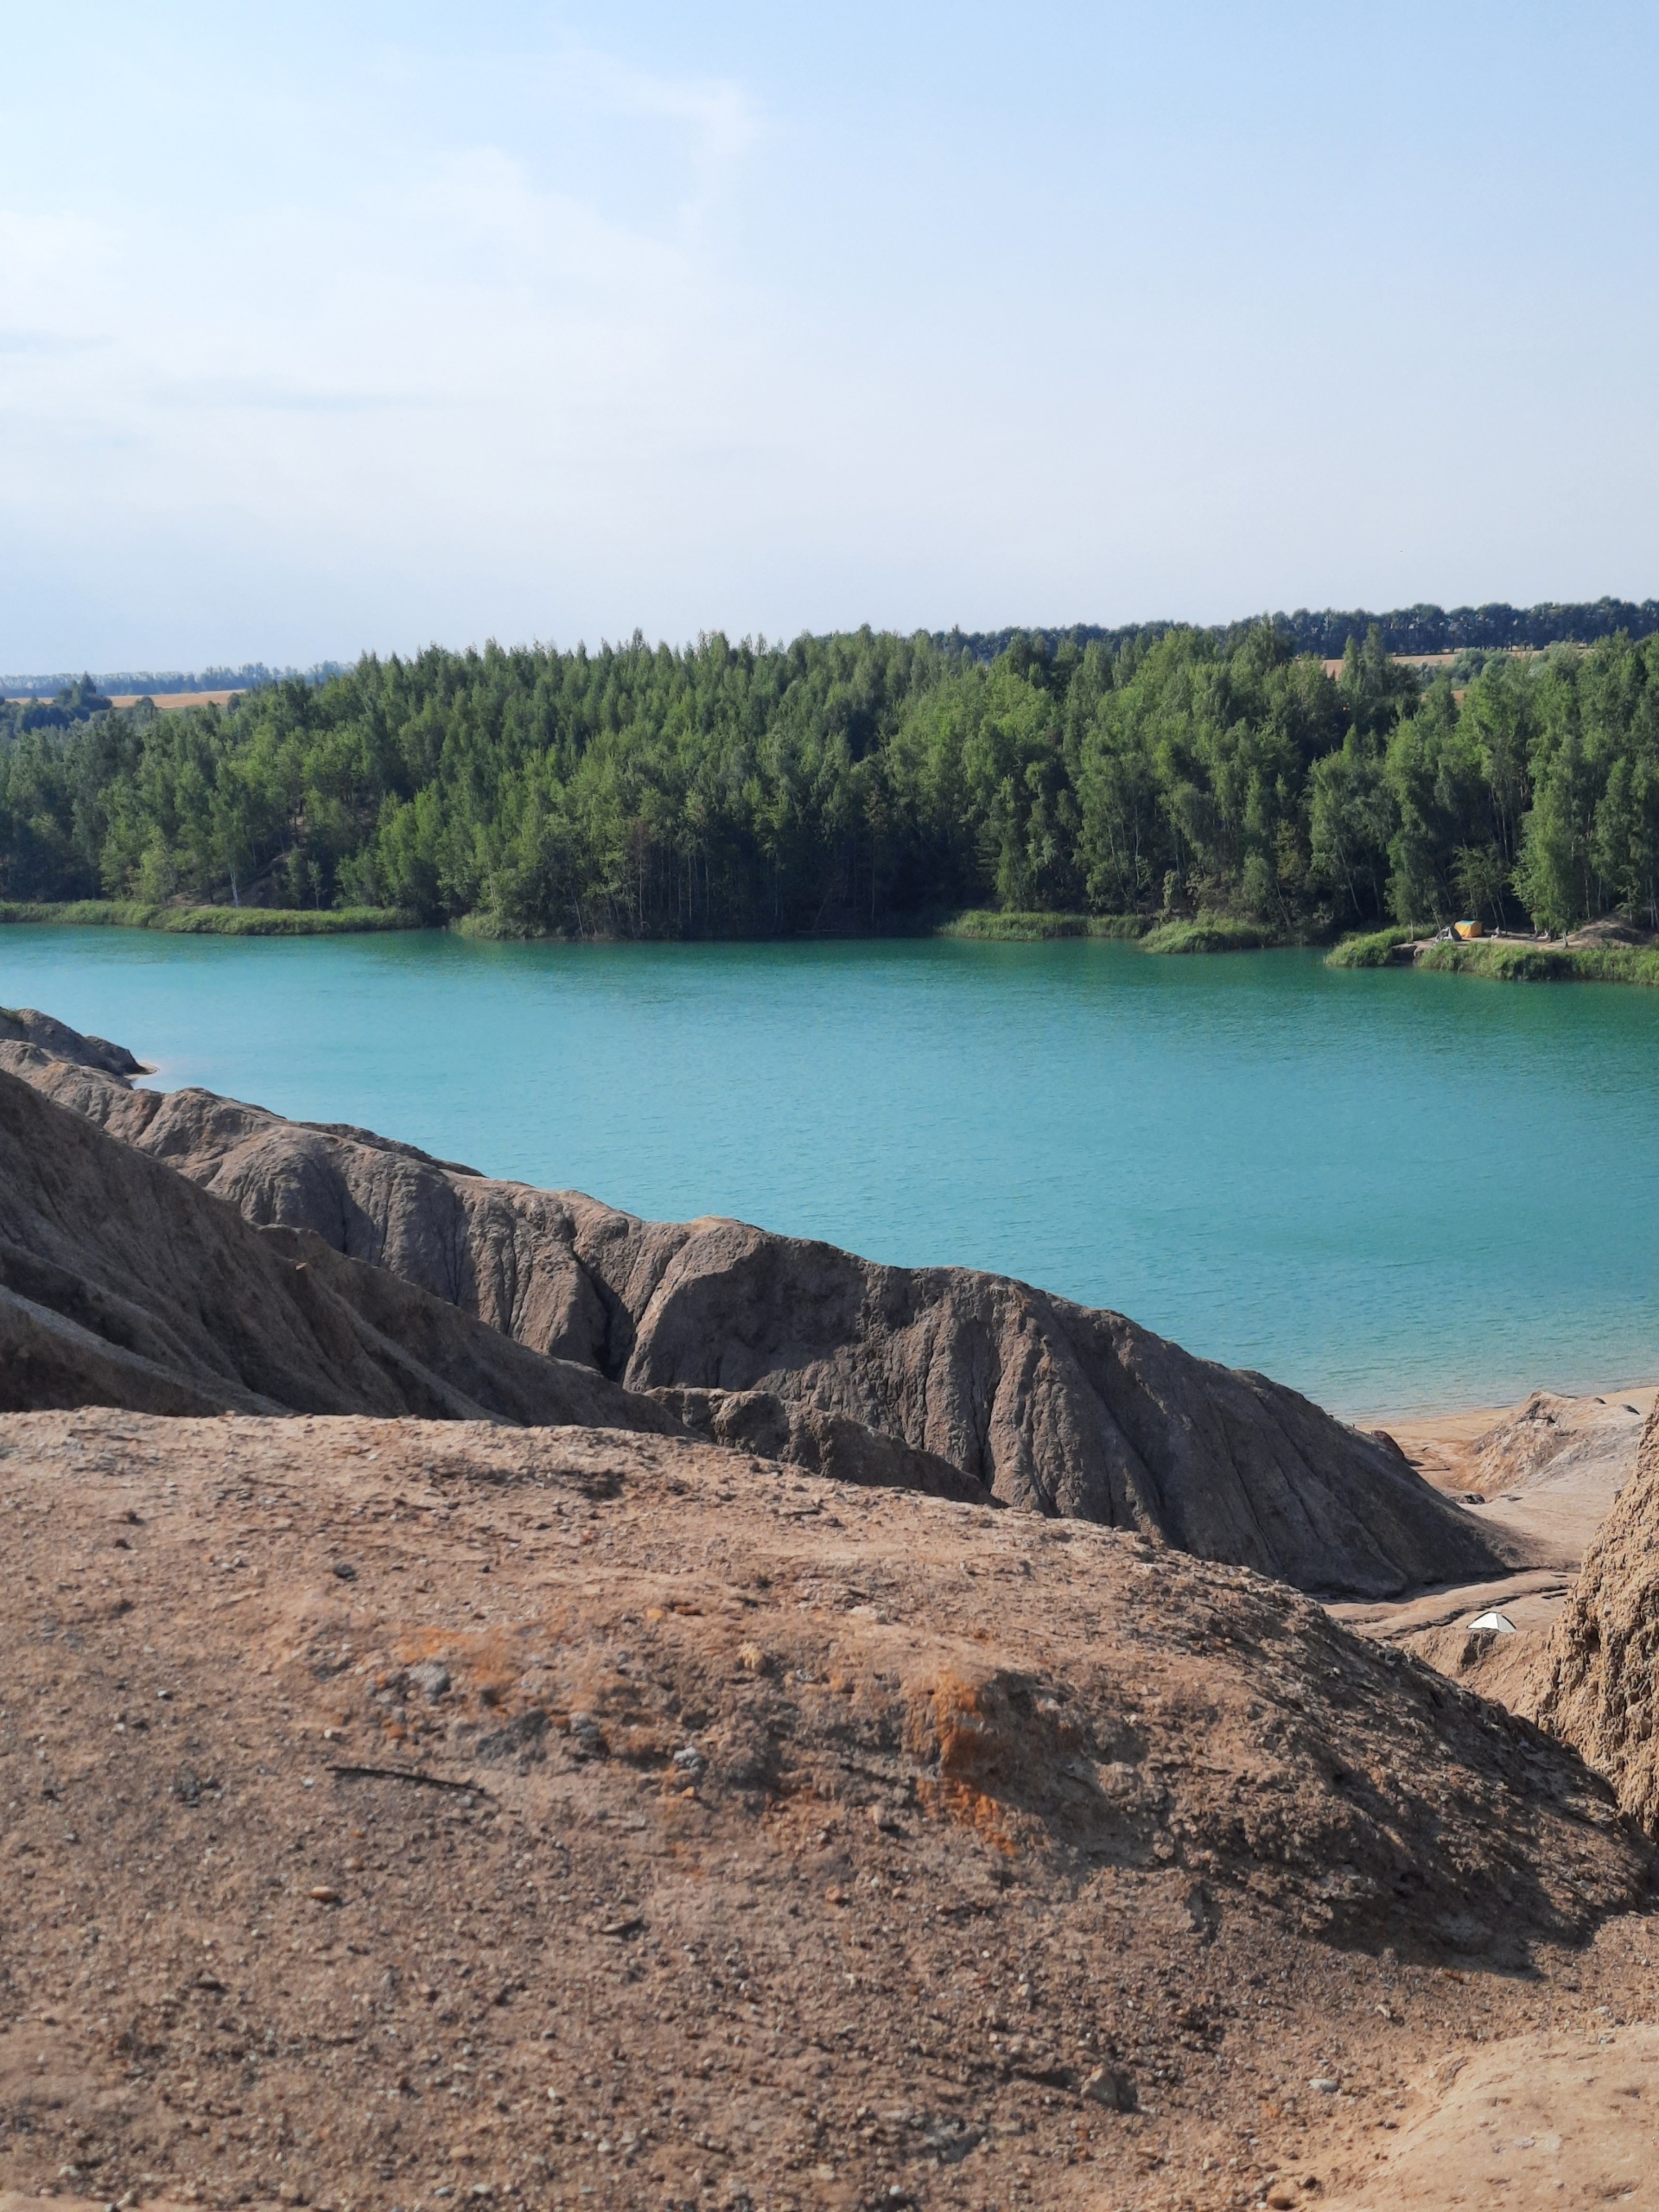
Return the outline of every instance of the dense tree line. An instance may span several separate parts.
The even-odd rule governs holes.
[[[896,926],[968,905],[1097,913],[1227,912],[1293,934],[1482,912],[1557,927],[1613,909],[1659,925],[1659,637],[1491,659],[1464,686],[1423,683],[1371,633],[1332,678],[1281,626],[1266,622],[1229,639],[1188,629],[1104,644],[1017,634],[988,662],[962,644],[862,632],[771,645],[706,637],[694,649],[502,650],[365,660],[332,681],[270,683],[224,710],[105,712],[82,693],[53,727],[14,707],[0,729],[0,897],[16,900],[104,896],[276,906],[393,906],[435,921],[472,915],[505,931],[702,937]]]
[[[1427,603],[1378,614],[1364,610],[1300,610],[1266,617],[1298,650],[1327,659],[1341,658],[1350,643],[1362,644],[1375,629],[1388,653],[1410,655],[1540,650],[1558,643],[1592,644],[1620,633],[1638,639],[1659,630],[1659,600],[1634,603],[1606,597],[1592,603],[1544,602],[1522,610],[1503,602],[1446,610]],[[1148,643],[1179,626],[1156,623],[1112,629],[1083,624],[1054,632],[941,632],[936,641],[944,646],[968,651],[976,658],[994,659],[1021,635],[1040,636],[1051,650],[1062,642],[1103,645],[1115,655],[1132,642]],[[1225,648],[1236,644],[1254,624],[1235,623],[1214,627],[1205,632]]]

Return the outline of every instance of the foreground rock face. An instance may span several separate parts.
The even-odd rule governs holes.
[[[1007,1279],[963,1270],[884,1268],[822,1244],[773,1236],[734,1221],[649,1224],[582,1197],[497,1181],[356,1128],[300,1125],[195,1089],[167,1095],[132,1090],[120,1077],[22,1043],[0,1044],[0,1066],[238,1207],[251,1222],[309,1230],[345,1255],[381,1267],[543,1354],[582,1363],[636,1392],[655,1392],[700,1432],[854,1479],[887,1482],[901,1466],[910,1484],[1150,1533],[1198,1556],[1239,1561],[1306,1589],[1382,1598],[1424,1583],[1471,1580],[1521,1561],[1524,1547],[1492,1535],[1423,1481],[1387,1441],[1347,1428],[1282,1385],[1198,1359],[1114,1313],[1085,1309]]]
[[[254,1230],[235,1210],[0,1072],[0,1411],[94,1402],[174,1415],[235,1411],[365,1412],[546,1424],[574,1421],[677,1432],[672,1415],[577,1364],[546,1360],[384,1272],[351,1261],[306,1232]]]
[[[1611,1781],[1622,1805],[1650,1831],[1659,1834],[1659,1418],[1657,1412],[1645,1431],[1634,1475],[1592,1547],[1537,1667],[1535,1693],[1516,1700]]]
[[[1599,1976],[1597,1923],[1645,1900],[1650,1853],[1574,1756],[1421,1668],[1351,1636],[1296,1593],[1116,1532],[816,1481],[743,1453],[636,1433],[365,1421],[172,1420],[85,1410],[0,1419],[0,1537],[10,1592],[0,1734],[8,1858],[0,1915],[0,2187],[208,2202],[412,2202],[440,2190],[523,2202],[1004,2206],[1236,2205],[1287,2173],[1342,2184],[1324,2133],[1338,2107],[1368,2158],[1409,2076],[1461,2038],[1520,2033],[1544,1983],[1573,1960],[1557,2024],[1617,1995]]]

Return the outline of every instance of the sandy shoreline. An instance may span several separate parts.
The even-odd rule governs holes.
[[[1423,1405],[1367,1409],[1354,1414],[1338,1414],[1353,1427],[1383,1430],[1402,1440],[1406,1433],[1462,1439],[1472,1438],[1514,1416],[1534,1396],[1541,1395],[1577,1404],[1645,1395],[1649,1404],[1659,1392],[1659,1379],[1617,1380],[1557,1392],[1542,1384],[1513,1400],[1471,1404],[1465,1402],[1446,1406]]]

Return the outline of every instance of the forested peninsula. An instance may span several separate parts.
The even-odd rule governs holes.
[[[1306,650],[1294,622],[1274,620],[1230,629],[931,638],[861,631],[773,645],[707,636],[691,648],[501,649],[365,659],[326,680],[266,682],[225,708],[112,710],[88,683],[0,709],[0,901],[130,901],[133,912],[314,911],[344,926],[391,914],[514,936],[751,937],[923,929],[966,908],[1111,928],[1197,919],[1226,941],[1292,941],[1469,916],[1558,931],[1605,914],[1659,928],[1659,634],[1524,649],[1477,644],[1427,671],[1394,657],[1381,625],[1332,657]]]

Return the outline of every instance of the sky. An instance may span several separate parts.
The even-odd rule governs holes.
[[[1187,0],[737,3],[247,0],[0,2],[0,671],[286,664],[444,645],[821,631],[1230,618],[1268,608],[1659,594],[1659,135],[1651,125],[1659,11],[1640,6]]]

